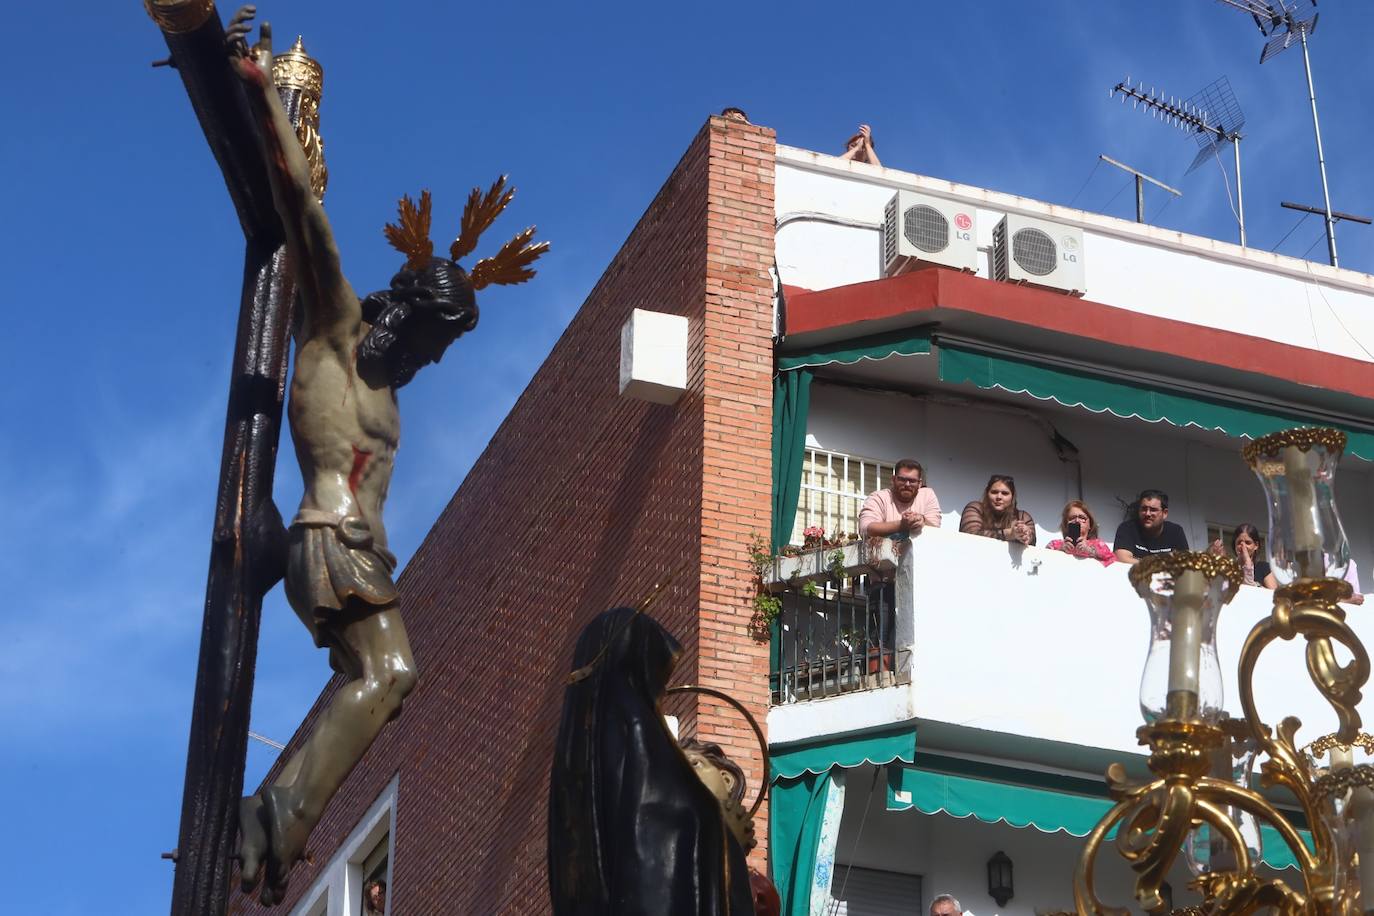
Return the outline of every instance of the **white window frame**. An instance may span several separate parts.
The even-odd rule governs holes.
[[[391,894],[395,844],[395,814],[399,775],[390,781],[320,872],[319,876],[291,912],[291,916],[355,916],[362,912],[363,863],[383,837],[390,837],[391,849],[389,853],[386,877],[387,887],[387,914],[392,913]]]
[[[302,898],[302,901],[293,912],[293,916],[298,913],[302,916],[328,916],[330,898],[328,885],[321,884],[317,887],[312,887],[310,894]]]

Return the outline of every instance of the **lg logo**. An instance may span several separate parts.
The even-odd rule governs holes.
[[[955,234],[958,239],[966,241],[971,240],[971,235],[972,219],[967,213],[959,213],[955,215],[954,223],[956,230]]]

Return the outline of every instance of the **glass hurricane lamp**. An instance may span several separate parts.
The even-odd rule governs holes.
[[[1272,572],[1282,586],[1300,579],[1343,578],[1350,560],[1349,547],[1335,503],[1334,482],[1337,465],[1346,445],[1346,434],[1336,429],[1299,428],[1264,436],[1248,444],[1241,453],[1264,488],[1269,517],[1267,550]]]
[[[1140,709],[1147,725],[1162,719],[1216,723],[1223,707],[1223,689],[1216,644],[1216,624],[1221,608],[1233,598],[1241,580],[1241,571],[1233,559],[1205,553],[1179,552],[1148,556],[1131,568],[1130,580],[1145,601],[1150,615],[1150,641],[1140,687]]]

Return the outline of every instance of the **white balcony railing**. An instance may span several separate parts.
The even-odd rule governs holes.
[[[1148,641],[1148,612],[1127,581],[1127,565],[1100,566],[1099,562],[928,527],[897,560],[892,635],[895,675],[883,688],[808,703],[783,695],[770,717],[770,740],[779,744],[914,718],[1083,746],[1138,753],[1133,731],[1139,725],[1138,688]],[[1335,728],[1336,717],[1307,680],[1303,644],[1298,641],[1270,646],[1257,671],[1255,691],[1260,715],[1272,725],[1291,714],[1305,722],[1299,738],[1304,744]],[[1273,591],[1247,586],[1219,615],[1218,648],[1228,710],[1239,715],[1236,673],[1241,647],[1253,624],[1271,612]],[[1374,647],[1374,610],[1347,607],[1352,626],[1368,646]],[[857,544],[847,551],[845,566],[857,572],[867,568],[869,559]],[[777,569],[774,587],[787,589],[790,569]]]

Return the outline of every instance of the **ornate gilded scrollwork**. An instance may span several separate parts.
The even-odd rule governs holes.
[[[1317,738],[1303,749],[1309,756],[1318,757],[1337,747],[1360,747],[1369,755],[1374,756],[1374,735],[1364,732],[1360,732],[1348,743],[1340,741],[1336,733],[1331,733]]]
[[[1342,431],[1330,428],[1297,428],[1274,433],[1256,439],[1244,446],[1241,453],[1244,461],[1253,467],[1259,459],[1277,457],[1283,448],[1295,446],[1304,451],[1308,451],[1315,446],[1320,445],[1334,452],[1344,452],[1347,442],[1347,435]]]
[[[1137,730],[1141,743],[1150,746],[1149,766],[1156,779],[1132,785],[1119,763],[1107,770],[1107,784],[1115,803],[1086,839],[1075,874],[1075,903],[1080,916],[1120,916],[1128,911],[1102,904],[1093,887],[1094,863],[1108,834],[1117,829],[1116,849],[1136,873],[1135,898],[1148,913],[1164,916],[1166,903],[1159,891],[1190,830],[1206,825],[1235,853],[1235,868],[1201,875],[1192,885],[1205,898],[1197,913],[1245,916],[1258,910],[1275,910],[1283,914],[1333,914],[1333,843],[1318,810],[1328,796],[1356,786],[1374,787],[1374,771],[1360,768],[1321,775],[1310,765],[1307,754],[1318,755],[1335,747],[1356,744],[1374,752],[1374,737],[1360,733],[1361,719],[1356,707],[1370,672],[1370,659],[1337,602],[1350,595],[1349,584],[1337,579],[1306,579],[1277,590],[1272,614],[1253,627],[1243,647],[1239,669],[1240,699],[1245,718],[1219,726],[1200,721],[1161,720]],[[1259,718],[1253,694],[1254,669],[1263,650],[1276,640],[1289,640],[1300,635],[1307,641],[1307,667],[1313,683],[1337,714],[1340,728],[1299,751],[1295,738],[1301,721],[1289,716],[1271,731]],[[1293,792],[1311,830],[1314,849],[1308,848],[1297,828],[1258,791],[1208,774],[1212,754],[1247,736],[1268,756],[1261,768],[1262,786],[1282,786]],[[1247,845],[1226,809],[1240,809],[1272,827],[1291,852],[1303,875],[1303,889],[1256,876]],[[1158,572],[1180,573],[1179,562],[1143,561],[1130,572],[1133,585]],[[1345,666],[1338,663],[1334,646],[1339,643],[1353,656]],[[1211,576],[1223,574],[1221,565],[1200,569],[1192,559],[1189,566]]]
[[[1253,695],[1253,677],[1258,658],[1268,645],[1278,639],[1288,640],[1300,634],[1307,638],[1307,665],[1312,681],[1337,714],[1340,725],[1335,736],[1343,745],[1353,741],[1362,723],[1356,708],[1361,698],[1361,689],[1371,673],[1368,653],[1345,621],[1345,613],[1336,602],[1350,595],[1350,584],[1335,579],[1301,580],[1276,591],[1273,614],[1253,627],[1242,650],[1238,682],[1245,719],[1252,723],[1260,722]],[[1258,745],[1270,756],[1260,769],[1266,785],[1282,785],[1292,790],[1306,809],[1309,803],[1308,792],[1311,776],[1293,738],[1301,723],[1291,716],[1283,721],[1273,735],[1257,735]],[[1348,665],[1342,666],[1336,661],[1332,641],[1341,643],[1354,656]]]
[[[1147,556],[1131,567],[1128,576],[1131,585],[1136,588],[1156,575],[1161,573],[1176,577],[1186,570],[1194,570],[1209,578],[1222,577],[1229,580],[1232,592],[1241,586],[1243,579],[1241,570],[1235,558],[1200,552],[1176,552]]]

